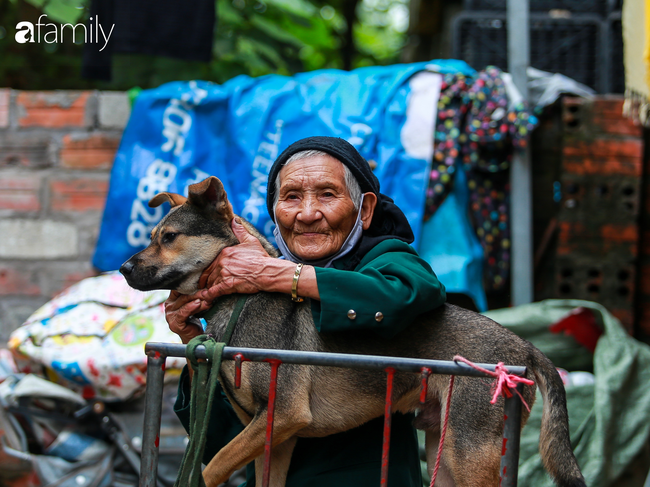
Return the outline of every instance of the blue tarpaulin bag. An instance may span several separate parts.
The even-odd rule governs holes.
[[[425,63],[363,68],[352,71],[322,70],[289,77],[272,75],[256,78],[240,76],[220,85],[202,81],[174,82],[141,92],[136,100],[115,159],[108,196],[93,263],[101,271],[115,270],[132,255],[148,245],[150,231],[168,210],[168,206],[152,209],[147,206],[149,199],[159,192],[168,191],[187,195],[187,186],[214,174],[221,179],[236,213],[249,220],[271,241],[273,226],[265,207],[267,177],[271,164],[288,145],[301,138],[316,135],[338,136],[351,142],[366,159],[377,165],[374,171],[381,183],[382,192],[392,197],[406,215],[414,230],[417,248],[421,233],[424,200],[433,149],[433,128],[437,98],[433,99],[428,84],[419,83],[414,89],[414,80],[423,74],[458,72],[470,75],[475,71],[462,61],[446,60]],[[408,125],[407,110],[417,104],[415,89],[431,101],[431,127]]]

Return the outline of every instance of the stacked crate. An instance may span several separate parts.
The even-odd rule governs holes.
[[[599,93],[622,92],[624,78],[619,68],[622,61],[622,35],[620,25],[620,4],[611,0],[530,0],[530,65],[540,70],[563,74],[594,89]],[[507,29],[506,0],[465,0],[463,12],[454,19],[452,29],[452,57],[463,59],[476,69],[483,69],[488,65],[494,65],[508,72],[507,55]]]
[[[622,96],[600,96],[592,101],[566,97],[563,102],[564,135],[560,179],[562,195],[561,206],[557,216],[558,226],[558,239],[555,262],[555,297],[582,299],[598,302],[610,310],[632,334],[634,323],[634,305],[636,274],[638,258],[639,222],[643,169],[643,151],[642,128],[622,116]]]

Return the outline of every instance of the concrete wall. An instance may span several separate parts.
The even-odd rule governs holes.
[[[4,345],[10,333],[41,305],[62,290],[79,280],[97,273],[90,262],[98,234],[113,159],[130,112],[126,93],[89,91],[77,92],[67,91],[35,92],[0,89],[0,346]]]

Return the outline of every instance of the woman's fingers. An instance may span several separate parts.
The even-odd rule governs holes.
[[[169,296],[165,302],[165,309],[171,311],[177,310],[189,302],[197,298],[187,295],[181,294],[176,291],[171,291]]]
[[[177,334],[185,344],[193,338],[203,333],[202,327],[198,321],[191,320],[190,317],[210,307],[210,304],[195,297],[185,295],[172,291],[169,297],[165,303],[165,317],[171,331]]]

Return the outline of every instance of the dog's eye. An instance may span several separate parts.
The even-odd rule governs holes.
[[[179,233],[168,232],[163,235],[162,240],[163,243],[170,243],[174,241],[178,234]]]

